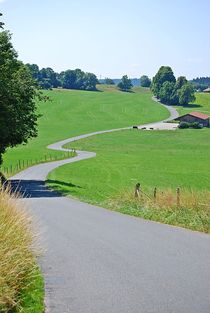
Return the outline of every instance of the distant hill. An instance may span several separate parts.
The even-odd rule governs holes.
[[[131,78],[131,83],[132,81],[133,86],[140,86],[140,79],[136,78]],[[118,78],[114,79],[111,79],[114,81],[115,85],[116,85],[122,80]],[[102,85],[103,84],[105,83],[105,79],[99,79],[99,81]]]
[[[210,77],[198,77],[190,81],[195,87],[197,89],[203,90],[209,87],[210,87]]]

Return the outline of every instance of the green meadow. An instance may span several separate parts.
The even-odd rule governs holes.
[[[180,115],[182,115],[190,112],[195,111],[201,112],[210,116],[210,93],[196,93],[196,98],[195,102],[191,104],[188,107],[184,107],[180,106],[176,107]]]
[[[51,172],[47,182],[49,186],[67,195],[75,197],[87,202],[112,209],[119,212],[165,223],[184,227],[199,231],[210,233],[210,217],[209,212],[210,190],[210,143],[209,139],[210,129],[195,130],[187,129],[188,130],[159,131],[129,130],[94,136],[74,143],[75,149],[97,152],[96,158],[81,161],[58,168]],[[138,201],[134,196],[134,187],[139,181],[141,185],[141,196]],[[180,203],[178,205],[176,191],[180,187]],[[154,201],[154,190],[156,186],[158,199]]]
[[[200,130],[153,131],[131,130],[99,135],[78,141],[74,143],[74,148],[81,150],[95,151],[98,157],[71,164],[55,169],[49,176],[50,184],[52,187],[88,202],[104,205],[109,198],[124,190],[134,189],[135,183],[140,182],[144,191],[150,191],[155,187],[162,188],[166,188],[170,187],[176,189],[177,187],[191,189],[196,189],[201,190],[210,188],[210,142],[209,138],[210,134],[210,129],[204,129]]]
[[[86,201],[93,203],[102,204],[106,199],[124,189],[133,188],[136,182],[140,181],[146,190],[156,187],[170,187],[174,188],[178,187],[190,189],[210,189],[210,140],[209,142],[210,129],[203,129],[201,130],[187,130],[146,132],[133,130],[119,132],[99,135],[78,141],[72,145],[68,145],[69,148],[75,148],[80,150],[93,151],[97,153],[96,158],[58,168],[49,175],[50,185],[57,189]],[[176,107],[182,115],[186,112],[199,109],[202,112],[207,113],[210,108],[210,94],[197,93],[195,103],[188,106],[188,108]],[[150,91],[144,91],[140,96],[150,95]],[[118,93],[113,87],[109,87]]]
[[[123,127],[160,120],[168,117],[168,113],[166,109],[155,103],[151,98],[151,94],[148,90],[141,88],[136,88],[134,92],[128,93],[118,91],[115,87],[103,86],[101,85],[98,92],[94,92],[71,90],[59,90],[47,91],[43,92],[50,97],[51,101],[44,103],[37,103],[39,112],[41,116],[38,127],[39,131],[38,137],[29,141],[28,145],[22,145],[8,150],[4,157],[3,169],[7,168],[13,173],[19,171],[19,167],[26,167],[31,164],[43,162],[47,160],[66,157],[67,155],[62,152],[49,150],[45,147],[50,144],[66,138],[95,131]]]
[[[78,141],[68,147],[81,150],[94,151],[98,157],[63,166],[50,173],[47,182],[51,187],[69,195],[87,202],[115,209],[121,212],[206,232],[210,232],[209,219],[209,208],[207,204],[200,210],[195,202],[203,198],[202,193],[210,189],[210,143],[209,139],[210,129],[195,130],[157,131],[139,131],[131,129],[129,130],[103,134]],[[26,145],[8,150],[4,157],[3,168],[13,166],[12,174],[20,170],[15,164],[25,161],[24,166],[49,160],[67,157],[63,152],[47,150],[46,146],[57,141],[74,136],[95,131],[124,127],[157,121],[167,118],[169,114],[167,110],[151,99],[151,93],[148,89],[136,88],[130,93],[121,92],[112,86],[99,86],[100,90],[96,92],[69,90],[56,90],[43,92],[52,99],[46,103],[38,103],[38,109],[42,116],[39,120],[39,135]],[[133,199],[133,192],[136,182],[140,182],[144,192],[151,196],[155,187],[165,192],[169,187],[171,189],[165,193],[166,203],[161,199],[163,206],[173,198],[177,187],[181,188],[186,203],[194,203],[190,210],[185,207],[177,211],[177,207],[169,205],[169,211],[161,206],[158,210],[150,206],[147,211],[139,210],[138,206]],[[195,102],[187,107],[176,107],[181,115],[194,110],[209,114],[210,110],[210,95],[197,93]],[[189,194],[192,190],[198,194]],[[204,199],[209,199],[207,193]]]

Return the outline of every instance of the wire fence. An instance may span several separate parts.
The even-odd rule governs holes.
[[[51,162],[65,159],[70,158],[76,156],[76,151],[73,149],[72,151],[66,152],[62,154],[56,155],[49,154],[45,154],[42,158],[31,158],[29,159],[17,160],[15,164],[11,164],[6,166],[5,167],[3,163],[0,169],[0,170],[5,176],[9,177],[27,168],[38,164],[43,163]]]

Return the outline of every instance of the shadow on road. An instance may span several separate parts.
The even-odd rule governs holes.
[[[8,182],[11,187],[11,191],[19,194],[21,198],[38,198],[57,197],[61,197],[61,194],[55,191],[52,191],[46,186],[44,181],[28,180],[12,180]]]

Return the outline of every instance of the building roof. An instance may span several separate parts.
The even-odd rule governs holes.
[[[180,118],[188,115],[199,118],[200,119],[201,119],[205,120],[210,118],[210,116],[207,115],[200,112],[190,112],[192,113],[188,113],[184,115],[180,116],[174,120],[179,120]]]
[[[204,90],[202,91],[205,92],[210,92],[210,87],[209,87]]]

